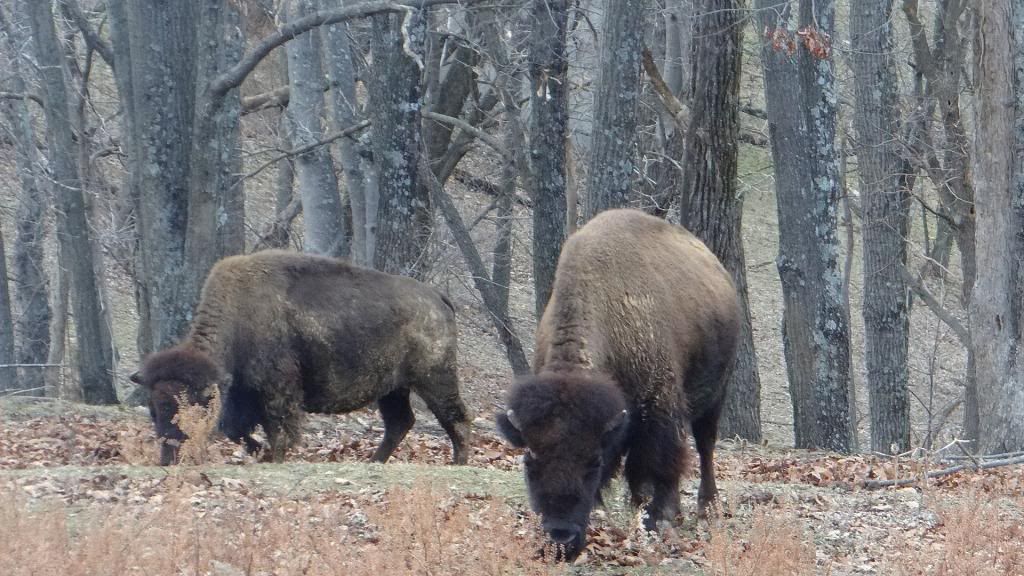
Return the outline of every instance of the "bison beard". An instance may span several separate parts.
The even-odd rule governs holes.
[[[514,446],[525,448],[524,467],[530,500],[552,542],[564,547],[566,559],[572,559],[583,549],[590,512],[601,500],[601,492],[625,460],[624,472],[636,507],[649,498],[645,527],[656,530],[660,521],[673,521],[680,511],[679,480],[689,459],[684,427],[689,423],[700,458],[699,508],[702,513],[717,495],[713,470],[713,452],[728,373],[734,360],[740,317],[738,297],[728,272],[700,241],[683,229],[635,210],[612,210],[600,214],[567,241],[560,257],[552,295],[537,329],[534,374],[518,382],[509,390],[505,410],[495,415],[499,431]]]
[[[161,464],[166,465],[177,461],[177,447],[186,437],[174,421],[180,397],[191,403],[208,403],[212,386],[220,387],[222,403],[219,425],[224,434],[253,453],[262,447],[251,435],[258,424],[265,428],[270,446],[265,458],[279,462],[298,437],[304,412],[346,413],[376,401],[385,423],[385,435],[372,460],[382,462],[389,458],[415,422],[408,395],[415,391],[427,404],[451,439],[454,463],[465,464],[469,416],[460,396],[456,372],[456,338],[454,308],[439,292],[414,280],[364,269],[333,259],[276,250],[224,259],[214,266],[205,284],[190,333],[181,344],[148,357],[132,380],[150,390],[150,410],[161,445]]]

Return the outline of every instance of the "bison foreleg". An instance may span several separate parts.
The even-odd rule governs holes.
[[[679,488],[679,479],[686,466],[688,453],[685,437],[675,419],[670,416],[659,415],[650,417],[638,424],[638,429],[634,430],[625,465],[625,473],[632,495],[634,506],[642,502],[647,487],[651,488],[652,498],[649,504],[645,528],[655,530],[660,521],[673,521],[680,511]]]
[[[386,462],[402,441],[415,422],[415,417],[409,401],[409,389],[402,388],[391,392],[378,400],[378,406],[385,424],[385,433],[382,442],[372,457],[373,462]]]

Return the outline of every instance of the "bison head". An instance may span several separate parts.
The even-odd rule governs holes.
[[[514,446],[525,448],[524,462],[526,482],[532,509],[541,515],[542,525],[552,542],[563,547],[567,559],[575,558],[583,548],[591,510],[601,499],[600,492],[616,472],[620,463],[628,422],[625,399],[619,388],[608,379],[597,374],[581,374],[570,372],[545,372],[515,384],[507,397],[507,411],[496,415],[499,431]]]
[[[157,436],[161,439],[160,464],[165,466],[177,462],[179,445],[186,439],[186,435],[175,421],[180,399],[184,398],[190,404],[207,405],[212,395],[212,387],[217,385],[221,377],[221,371],[211,359],[201,352],[181,347],[176,347],[148,356],[139,371],[131,375],[130,379],[148,390],[150,414],[153,420]]]

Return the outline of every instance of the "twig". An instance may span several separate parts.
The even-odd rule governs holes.
[[[976,466],[964,464],[930,472],[923,477],[929,479],[947,476],[965,470],[973,469],[976,470],[982,470],[1019,464],[1024,464],[1024,455],[1011,458],[989,461],[981,463]],[[917,477],[913,478],[909,478],[890,480],[865,480],[862,487],[870,489],[910,485],[919,482],[922,478]]]
[[[26,99],[34,101],[40,106],[44,106],[43,100],[39,95],[31,93],[24,93],[0,92],[0,99],[14,99],[19,100]]]
[[[978,459],[973,456],[973,455],[969,453],[962,442],[957,442],[956,445],[964,454],[974,465],[977,470],[980,465]]]
[[[239,182],[253,177],[274,164],[281,160],[306,153],[320,146],[323,146],[343,137],[347,137],[368,127],[370,124],[370,120],[364,120],[356,124],[338,132],[332,133],[323,139],[281,154],[274,157],[250,172],[239,178]]]

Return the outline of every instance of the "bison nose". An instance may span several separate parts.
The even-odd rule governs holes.
[[[551,539],[555,544],[567,545],[571,543],[577,538],[578,532],[573,530],[557,528],[552,530],[548,533]]]

